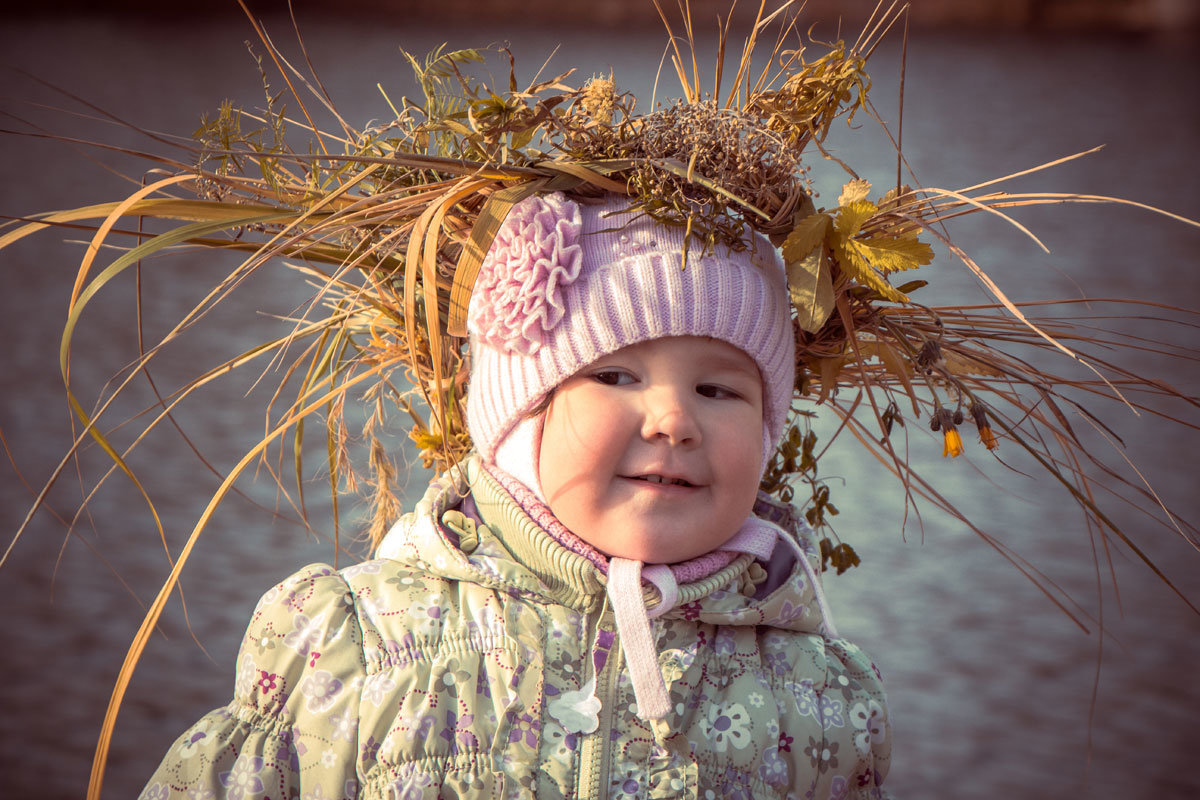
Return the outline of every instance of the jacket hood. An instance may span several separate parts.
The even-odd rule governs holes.
[[[414,511],[401,518],[378,547],[377,556],[407,563],[415,569],[447,580],[471,582],[502,592],[565,605],[585,613],[598,613],[604,606],[607,575],[589,559],[564,547],[531,518],[472,456],[432,482]],[[778,542],[769,563],[756,562],[750,554],[740,554],[725,567],[702,579],[680,584],[677,604],[662,616],[718,625],[747,626],[766,625],[785,630],[809,633],[828,633],[812,578],[820,568],[811,530],[797,520],[791,508],[764,499],[755,506],[755,513],[779,526],[799,547]],[[657,589],[643,581],[643,600],[651,611],[660,601]],[[458,509],[469,494],[473,500],[480,522]],[[810,568],[800,563],[794,552],[804,552]]]

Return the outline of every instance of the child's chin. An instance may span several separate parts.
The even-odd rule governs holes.
[[[722,543],[731,537],[726,537],[718,543],[709,545],[703,538],[698,538],[690,531],[677,537],[670,537],[672,541],[665,541],[661,533],[648,535],[645,541],[631,541],[627,540],[606,553],[610,557],[617,557],[643,562],[647,564],[677,564],[689,561],[718,549]]]

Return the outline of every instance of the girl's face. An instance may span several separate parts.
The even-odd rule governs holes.
[[[763,426],[762,380],[756,364],[746,353],[722,341],[688,336],[657,339],[628,346],[587,366],[558,387],[546,412],[540,450],[539,479],[550,509],[568,529],[605,554],[652,563],[675,563],[707,553],[733,537],[752,510],[762,470]]]

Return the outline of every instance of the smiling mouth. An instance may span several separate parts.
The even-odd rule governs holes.
[[[653,474],[645,475],[631,476],[630,479],[654,484],[687,487],[694,488],[696,485],[680,478],[668,478],[661,475]]]

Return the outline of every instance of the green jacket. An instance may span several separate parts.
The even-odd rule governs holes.
[[[825,635],[807,572],[797,563],[773,580],[745,554],[706,579],[680,586],[679,605],[652,623],[673,713],[656,722],[639,719],[604,588],[606,578],[591,562],[561,546],[538,526],[488,474],[469,461],[463,474],[440,478],[388,538],[393,555],[336,572],[323,564],[304,568],[264,595],[253,615],[238,657],[234,700],[203,718],[172,746],[142,797],[321,798],[718,798],[879,798],[891,751],[886,706],[878,671],[864,653],[850,642]],[[455,509],[470,491],[482,525]]]

